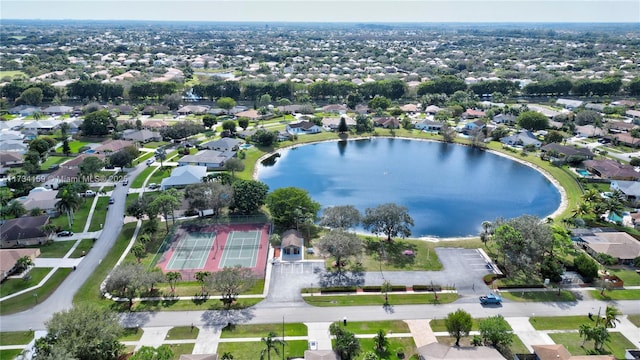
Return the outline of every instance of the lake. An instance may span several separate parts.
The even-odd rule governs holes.
[[[560,205],[561,197],[557,188],[542,174],[530,167],[504,157],[466,146],[436,142],[386,138],[369,139],[309,144],[278,151],[281,156],[271,165],[257,164],[258,179],[268,185],[270,190],[291,186],[306,189],[312,198],[321,204],[322,208],[338,205],[353,205],[363,213],[365,209],[388,203],[394,203],[407,207],[416,224],[412,229],[412,237],[444,237],[477,236],[484,220],[492,221],[499,217],[510,218],[525,214],[536,215],[543,218],[553,213]]]

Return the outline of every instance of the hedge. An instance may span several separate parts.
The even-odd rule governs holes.
[[[440,291],[442,290],[442,286],[438,285],[412,285],[413,291],[427,291],[431,292],[436,291]]]
[[[322,288],[320,293],[339,293],[352,292],[356,292],[358,287],[354,286],[335,286],[331,287]]]

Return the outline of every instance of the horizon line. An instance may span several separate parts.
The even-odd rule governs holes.
[[[0,18],[3,21],[80,21],[103,22],[154,22],[177,23],[264,23],[308,24],[306,23],[323,24],[512,24],[516,25],[521,24],[631,24],[636,25],[639,23],[632,21],[617,22],[613,21],[546,21],[544,20],[520,22],[522,21],[447,21],[445,20],[436,22],[430,21],[386,21],[382,20],[362,21],[356,20],[350,21],[312,20],[297,21],[283,20],[214,20],[174,19],[170,20],[166,19],[106,19],[84,18],[54,18],[50,19],[44,18]]]

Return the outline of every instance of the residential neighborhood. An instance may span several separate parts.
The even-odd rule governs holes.
[[[468,27],[451,24],[225,23],[45,21],[3,19],[0,29],[0,199],[0,359],[61,358],[143,359],[146,352],[160,359],[345,359],[632,359],[640,357],[640,80],[640,33],[634,24],[555,24],[547,30],[530,24]],[[374,156],[359,154],[355,163],[347,163],[355,150],[377,139],[439,145],[437,160],[429,160],[427,146],[420,148],[421,161],[409,162],[407,152],[377,166],[375,175],[362,174],[359,187],[329,172],[345,165],[352,168]],[[543,180],[512,185],[530,192],[526,205],[505,195],[507,190],[476,186],[456,189],[454,176],[488,177],[493,185],[520,164],[532,169]],[[390,191],[433,194],[436,211],[414,211],[415,201],[396,200],[361,209],[353,197],[382,198],[369,184],[382,184]],[[415,231],[419,224],[462,227],[451,219],[447,206],[460,200],[473,234],[453,237]],[[281,166],[303,148],[324,143],[334,145],[338,155],[326,152],[304,158],[304,167],[283,171]],[[550,189],[554,212],[529,215],[522,209],[540,199],[543,187]],[[416,168],[431,169],[429,176],[442,181],[440,187],[406,187]],[[270,186],[261,174],[282,172],[286,178],[308,178],[306,186]],[[482,210],[499,204],[515,208],[515,216],[482,216]],[[76,319],[73,339],[61,341],[65,315]],[[488,156],[509,160],[509,167],[478,166]],[[100,343],[81,356],[70,344]],[[320,188],[332,201],[315,200],[311,190]],[[460,149],[470,160],[464,163],[452,149]],[[390,162],[403,165],[402,171],[390,172]],[[311,167],[326,171],[317,177]]]

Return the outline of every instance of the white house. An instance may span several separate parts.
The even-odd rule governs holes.
[[[440,131],[444,124],[441,122],[426,119],[416,124],[415,123],[415,128],[420,130],[427,131]]]
[[[346,123],[347,127],[352,127],[356,126],[356,121],[352,118],[348,116],[344,115],[345,116],[337,117],[326,117],[322,119],[322,127],[327,131],[335,131],[338,129],[341,119],[344,118]]]
[[[321,127],[316,125],[310,121],[299,121],[301,122],[287,124],[286,129],[287,132],[293,135],[304,134],[310,134],[319,133],[322,131]]]
[[[500,142],[507,145],[516,146],[522,146],[533,145],[537,148],[541,148],[540,147],[542,143],[529,131],[527,130],[521,130],[521,131],[513,135],[501,138]]]
[[[207,149],[221,151],[237,151],[240,145],[244,143],[244,141],[232,138],[225,137],[227,138],[222,138],[215,140],[203,143],[198,146],[198,148],[203,149]]]
[[[161,189],[164,190],[174,187],[181,187],[202,182],[202,178],[206,176],[207,172],[207,166],[191,165],[186,165],[184,166],[180,166],[172,170],[170,177],[164,178],[161,182]]]

